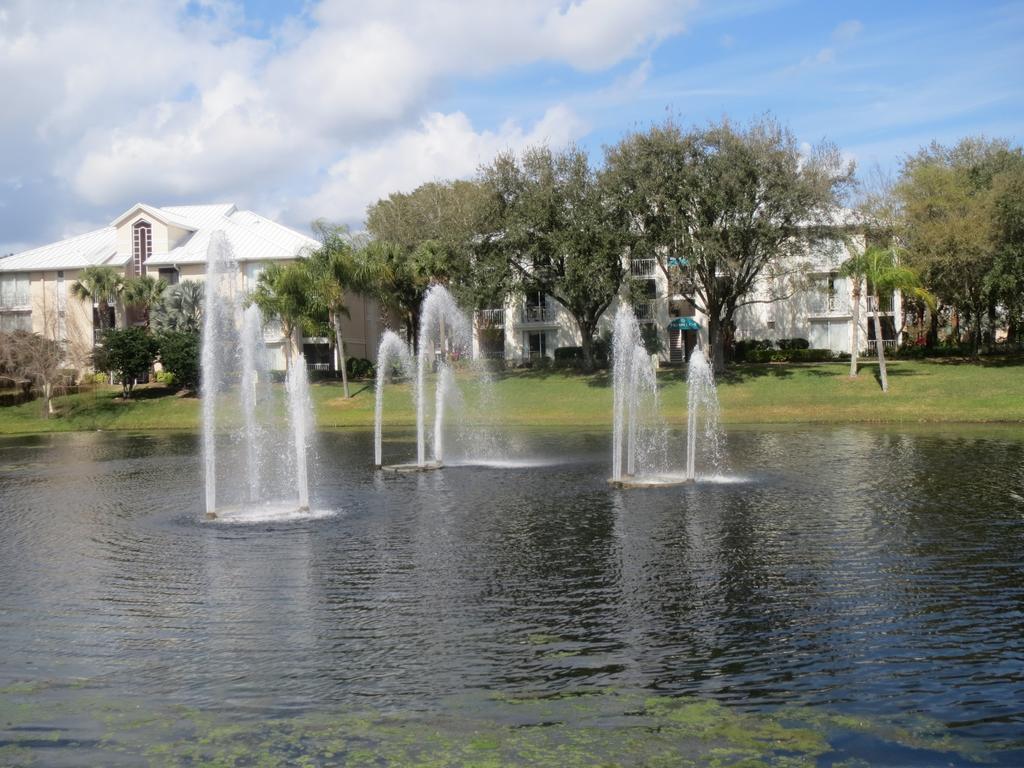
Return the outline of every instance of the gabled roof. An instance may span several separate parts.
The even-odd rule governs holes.
[[[168,252],[153,252],[147,262],[150,266],[205,263],[211,234],[219,230],[224,232],[238,261],[290,260],[318,246],[316,240],[250,211],[240,210],[231,203],[207,205],[174,206],[161,208],[138,203],[116,219],[111,226],[0,259],[0,272],[74,269],[103,264],[121,267],[129,261],[130,253],[117,253],[117,224],[124,222],[140,211],[162,222],[191,232],[179,245]]]
[[[175,226],[184,229],[194,231],[195,227],[188,222],[165,209],[156,208],[143,203],[136,203],[111,222],[111,226],[117,228],[126,220],[134,216],[137,212],[141,211],[166,225]]]
[[[128,261],[128,255],[118,256],[116,252],[116,229],[111,226],[15,254],[0,260],[0,272],[30,271],[74,269],[95,265],[105,265],[122,266]]]
[[[318,241],[248,210],[239,210],[233,205],[206,205],[202,206],[183,206],[164,209],[187,218],[198,225],[195,235],[166,254],[153,254],[146,264],[164,265],[205,263],[210,237],[215,231],[223,231],[232,249],[235,259],[242,261],[282,260],[291,259],[319,246]]]

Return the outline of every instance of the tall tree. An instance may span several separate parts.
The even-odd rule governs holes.
[[[724,368],[724,332],[732,326],[738,308],[765,300],[753,292],[760,279],[771,278],[781,289],[767,301],[783,299],[806,258],[808,243],[829,235],[837,205],[852,182],[853,164],[844,162],[835,146],[825,142],[805,153],[790,131],[771,118],[764,118],[741,128],[724,121],[685,133],[671,122],[626,137],[606,151],[606,172],[618,206],[630,222],[633,255],[655,258],[669,281],[670,293],[688,293],[708,320],[709,339],[716,369]]]
[[[979,353],[986,317],[991,328],[1004,282],[996,277],[997,256],[1004,249],[994,216],[994,198],[1007,180],[1024,161],[1021,149],[1012,147],[1006,141],[967,137],[950,148],[934,143],[905,161],[897,188],[903,210],[908,261],[920,272],[925,283],[943,302],[955,308],[958,332],[961,316],[970,320],[972,348],[975,354]]]
[[[275,263],[268,266],[259,276],[255,290],[249,295],[249,301],[259,307],[265,319],[275,319],[280,321],[285,339],[284,349],[287,367],[291,367],[292,351],[296,346],[301,353],[301,332],[314,324],[314,307],[312,301],[312,283],[307,265],[302,261],[282,265]]]
[[[333,331],[339,356],[339,363],[343,384],[344,397],[350,397],[344,340],[342,330],[342,317],[349,317],[349,311],[346,305],[346,296],[348,292],[372,294],[378,286],[388,278],[389,272],[378,262],[357,256],[346,228],[333,226],[322,220],[314,223],[314,229],[320,236],[321,246],[311,254],[305,263],[310,277],[310,298],[313,310],[327,313],[329,323]]]
[[[526,150],[519,158],[509,153],[500,156],[482,172],[482,178],[498,202],[500,233],[493,241],[496,250],[502,254],[514,284],[527,291],[540,291],[550,295],[568,311],[579,328],[585,365],[593,367],[593,343],[599,319],[617,295],[626,273],[623,262],[626,243],[625,228],[607,203],[606,189],[591,166],[584,151],[574,147],[556,153],[545,145]]]
[[[362,255],[387,278],[378,282],[376,293],[381,303],[405,320],[410,343],[416,343],[419,307],[426,291],[433,284],[444,284],[462,303],[481,306],[495,299],[502,289],[492,282],[493,270],[483,269],[479,263],[482,239],[480,233],[489,234],[494,232],[492,198],[481,181],[428,182],[409,193],[394,193],[368,208],[367,229],[373,241]]]
[[[100,333],[105,332],[110,328],[109,317],[109,308],[117,302],[124,288],[125,281],[123,273],[113,267],[101,266],[90,266],[82,269],[76,281],[72,284],[70,289],[71,295],[80,299],[96,303]]]
[[[842,267],[842,273],[850,275],[856,275],[858,279],[864,278],[874,307],[872,318],[874,327],[881,388],[883,393],[888,391],[888,382],[882,330],[880,316],[883,296],[892,296],[895,291],[900,291],[906,296],[926,302],[930,307],[934,307],[934,297],[922,288],[918,276],[914,270],[900,263],[900,253],[896,248],[873,246],[847,260]]]
[[[1024,162],[1017,162],[994,181],[991,200],[992,234],[994,253],[993,267],[988,276],[989,287],[999,298],[1006,312],[1007,342],[1018,343],[1024,319]]]
[[[161,278],[156,278],[150,275],[144,275],[130,278],[125,281],[122,293],[125,303],[142,310],[146,328],[150,327],[151,313],[161,303],[168,288],[167,282]]]

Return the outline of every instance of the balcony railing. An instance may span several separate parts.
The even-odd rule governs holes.
[[[883,345],[883,349],[887,352],[895,352],[897,349],[897,341],[893,339],[885,339],[882,341]],[[877,354],[877,340],[869,340],[866,342],[867,348],[867,353],[873,355]]]
[[[630,272],[633,277],[651,277],[655,276],[657,269],[657,261],[653,258],[643,258],[641,259],[633,259],[630,263]]]
[[[314,371],[328,371],[332,370],[332,365],[329,363],[315,362],[307,363],[307,370]]]
[[[527,324],[533,323],[536,324],[551,323],[555,322],[555,313],[553,309],[543,305],[532,306],[528,305],[524,309],[522,317],[522,323]]]
[[[880,297],[880,301],[876,303],[876,297],[872,296],[867,296],[867,308],[868,312],[875,312],[877,307],[879,312],[886,313],[890,313],[894,311],[893,308],[894,301],[892,295]]]
[[[475,311],[476,322],[478,327],[487,327],[494,328],[503,327],[505,323],[505,310],[500,308],[495,309],[484,309]]]
[[[654,322],[656,310],[654,301],[644,301],[635,303],[633,307],[634,313],[638,321],[643,322]]]
[[[850,314],[850,305],[849,298],[840,294],[816,294],[811,297],[808,303],[808,310],[809,314],[823,315],[824,314]]]

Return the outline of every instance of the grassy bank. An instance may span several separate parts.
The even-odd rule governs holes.
[[[735,366],[718,383],[723,419],[727,424],[792,423],[1009,422],[1024,422],[1024,356],[975,362],[961,360],[897,361],[890,364],[890,393],[880,393],[875,365],[865,365],[858,379],[849,379],[846,364],[780,364]],[[584,375],[550,371],[514,371],[497,377],[489,394],[469,380],[462,382],[467,401],[478,404],[486,422],[514,426],[607,426],[611,417],[611,386],[607,374]],[[0,408],[0,434],[87,430],[120,430],[197,429],[200,415],[199,400],[156,386],[140,388],[134,401],[124,402],[117,397],[120,389],[103,387],[57,399],[58,417],[42,419],[40,401]],[[313,388],[318,424],[322,427],[370,427],[373,421],[374,397],[372,382],[354,382],[350,399],[343,398],[340,382],[317,383]],[[669,370],[661,373],[663,413],[672,424],[684,423],[686,387],[682,371]],[[389,426],[413,425],[415,418],[408,385],[388,386],[385,415]]]

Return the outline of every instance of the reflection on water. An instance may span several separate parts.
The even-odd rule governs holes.
[[[0,583],[0,684],[11,698],[26,685],[42,686],[41,700],[74,699],[64,687],[76,680],[111,700],[137,697],[151,707],[193,707],[230,721],[362,711],[479,713],[481,697],[551,697],[621,690],[770,714],[795,704],[835,716],[925,716],[1009,766],[1024,760],[1024,500],[1024,443],[1009,431],[953,432],[836,428],[732,432],[727,463],[739,474],[692,486],[630,490],[608,488],[605,437],[582,433],[517,435],[536,457],[558,457],[520,466],[457,466],[429,473],[387,477],[370,469],[371,434],[324,433],[313,507],[331,517],[220,526],[203,521],[197,438],[186,435],[74,435],[0,440]],[[0,732],[0,748],[27,744],[25,733]],[[864,736],[848,754],[871,757],[871,740]],[[929,765],[932,752],[904,759]],[[70,729],[71,712],[52,715]]]

